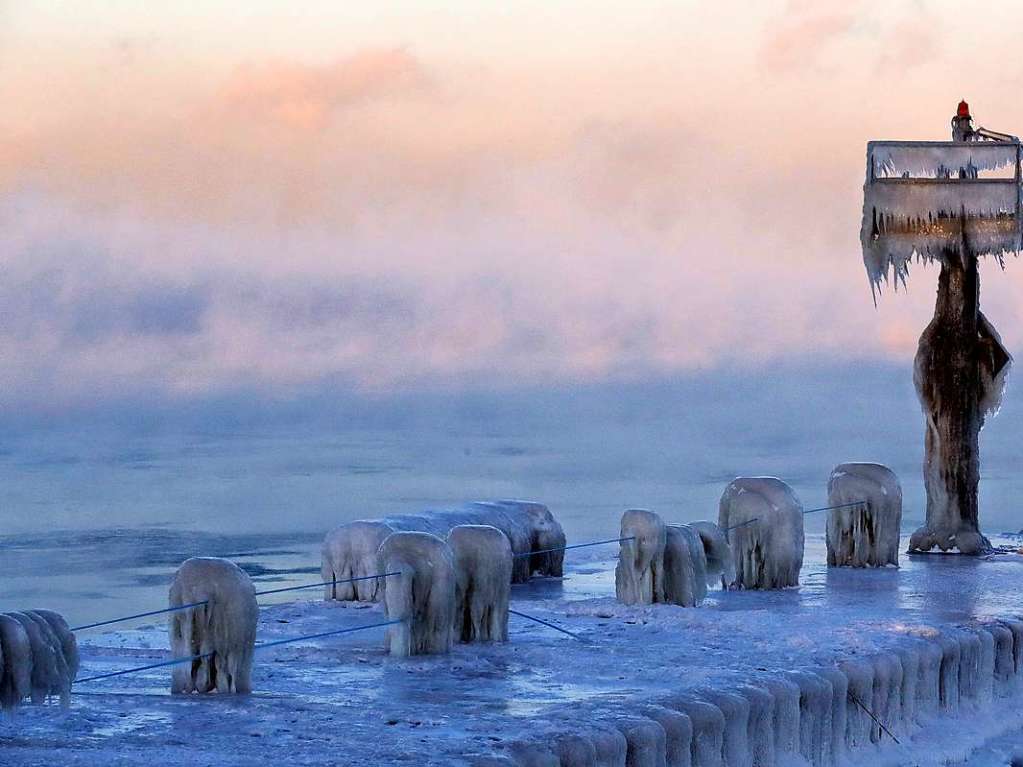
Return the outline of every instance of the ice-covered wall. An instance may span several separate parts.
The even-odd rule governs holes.
[[[1023,687],[1023,621],[1011,618],[926,636],[906,635],[878,653],[850,656],[836,664],[799,666],[753,677],[728,687],[713,687],[656,697],[637,708],[608,705],[599,713],[591,709],[549,718],[543,727],[528,738],[502,743],[494,754],[470,756],[466,763],[480,767],[504,765],[691,767],[779,767],[798,764],[825,767],[878,763],[899,764],[918,755],[905,741],[925,728],[962,727],[964,715],[992,715],[1019,702]]]
[[[383,540],[394,531],[425,532],[444,537],[457,525],[489,525],[500,530],[509,540],[513,555],[512,583],[524,583],[534,574],[556,577],[562,576],[566,538],[561,526],[545,505],[529,501],[506,500],[494,502],[472,502],[456,509],[427,511],[420,514],[396,515],[376,520],[361,520],[343,525],[328,532],[322,546],[321,573],[325,586],[325,599],[368,601],[378,601],[381,593],[381,579],[366,578],[378,573],[376,552]],[[353,583],[346,582],[354,578],[364,578]]]
[[[828,566],[870,567],[898,566],[898,559],[902,512],[902,491],[897,477],[888,467],[874,463],[842,463],[834,469],[828,480],[828,505],[834,507],[828,513],[826,540]]]
[[[63,617],[50,610],[30,610],[17,612],[0,613],[0,709],[8,712],[27,698],[37,705],[45,703],[50,697],[58,697],[62,705],[70,704],[70,689],[79,668],[79,658],[76,640]]]
[[[719,527],[726,532],[736,567],[735,586],[746,589],[770,589],[797,586],[803,559],[804,539],[802,504],[788,485],[775,477],[740,477],[732,481],[726,488],[720,501],[719,512]]]

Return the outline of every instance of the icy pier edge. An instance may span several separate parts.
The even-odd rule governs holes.
[[[836,663],[808,664],[797,669],[764,672],[730,688],[691,690],[653,699],[633,708],[626,704],[575,706],[545,720],[530,739],[501,741],[491,753],[467,754],[463,764],[481,767],[540,765],[555,767],[609,766],[652,767],[763,767],[804,762],[819,767],[862,763],[869,758],[871,764],[928,763],[965,755],[999,732],[977,730],[975,716],[998,721],[1002,730],[1019,725],[1008,702],[1019,702],[1023,693],[1023,620],[1015,616],[987,622],[936,630],[922,629],[893,637],[884,651],[847,655]]]

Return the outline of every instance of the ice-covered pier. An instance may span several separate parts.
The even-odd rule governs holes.
[[[449,655],[399,660],[384,656],[382,638],[371,632],[274,648],[254,670],[256,694],[186,698],[167,694],[165,669],[98,682],[77,692],[70,709],[30,706],[0,725],[0,747],[5,765],[37,764],[59,746],[67,764],[148,765],[171,759],[198,765],[299,764],[533,765],[620,764],[640,765],[940,764],[1003,730],[1022,726],[1018,706],[1023,625],[1011,622],[1023,595],[1023,558],[1010,555],[987,561],[950,556],[903,560],[902,569],[826,569],[823,538],[810,537],[799,589],[776,591],[711,592],[699,610],[662,604],[628,608],[614,600],[614,544],[567,556],[565,580],[543,579],[513,587],[512,605],[588,638],[585,643],[513,616],[509,644],[457,645]],[[259,633],[266,640],[370,623],[379,618],[380,605],[310,601],[272,606],[261,611]],[[167,658],[165,627],[161,625],[82,638],[83,673],[96,674]]]

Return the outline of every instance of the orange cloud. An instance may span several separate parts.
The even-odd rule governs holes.
[[[418,60],[403,48],[362,51],[324,66],[318,66],[282,61],[242,65],[228,77],[216,97],[219,107],[226,112],[235,111],[244,119],[276,121],[288,127],[305,130],[322,130],[335,112],[348,106],[378,98],[405,95],[426,85],[428,78]]]

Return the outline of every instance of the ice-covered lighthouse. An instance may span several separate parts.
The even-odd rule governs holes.
[[[914,366],[914,380],[926,421],[924,477],[927,498],[926,522],[911,538],[910,551],[958,551],[965,554],[980,554],[991,546],[980,531],[978,515],[979,436],[985,417],[997,412],[1011,360],[993,326],[980,310],[978,257],[991,256],[1003,264],[1006,254],[1018,255],[1021,244],[1021,144],[1017,137],[973,126],[967,103],[962,101],[951,123],[952,141],[869,141],[861,238],[864,261],[876,301],[882,283],[905,284],[911,260],[939,263],[940,271],[934,316],[920,338]]]

